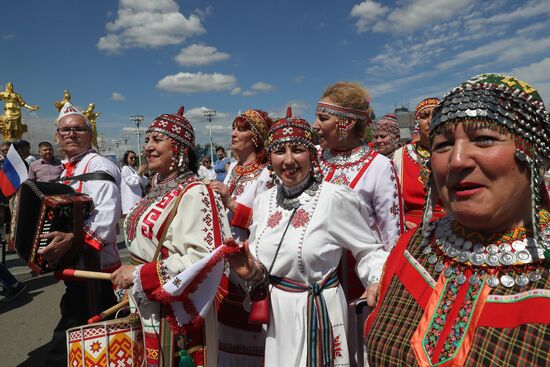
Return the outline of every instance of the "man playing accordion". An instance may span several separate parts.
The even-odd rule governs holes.
[[[84,220],[82,244],[75,244],[75,234],[56,231],[40,235],[51,242],[39,250],[39,254],[43,256],[49,267],[54,267],[73,245],[81,247],[75,266],[87,270],[110,272],[121,266],[116,241],[116,228],[121,212],[119,188],[120,184],[120,171],[111,161],[92,150],[92,128],[86,117],[68,101],[61,110],[57,120],[56,140],[66,155],[62,177],[67,179],[62,182],[73,187],[76,191],[90,196],[93,200],[95,208],[88,218]],[[61,319],[55,329],[51,342],[51,347],[45,362],[46,366],[66,366],[67,361],[65,332],[69,328],[84,324],[92,316],[116,303],[116,298],[110,283],[94,280],[84,281],[65,281],[66,288],[60,304],[61,312]],[[106,179],[96,178],[92,180],[71,179],[73,176],[102,171],[113,177]]]

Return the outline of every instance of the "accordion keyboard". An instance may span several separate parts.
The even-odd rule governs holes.
[[[41,233],[44,234],[50,233],[52,228],[52,223],[47,219],[45,219],[44,222]],[[46,263],[43,257],[42,256],[38,256],[36,260],[38,266],[44,270],[46,270]],[[39,242],[38,249],[46,247],[51,241],[51,239],[47,239],[41,238]]]

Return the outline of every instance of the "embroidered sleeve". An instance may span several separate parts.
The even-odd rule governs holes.
[[[132,292],[134,297],[138,303],[142,300],[146,299],[147,297],[144,291],[142,286],[140,272],[141,274],[141,269],[143,265],[140,265],[135,268],[133,275],[134,275],[134,283],[132,287]]]
[[[121,208],[119,188],[120,182],[120,172],[116,166],[102,157],[98,157],[103,159],[93,159],[87,172],[92,172],[102,170],[107,172],[115,178],[116,184],[110,181],[96,180],[85,182],[83,192],[90,196],[93,200],[95,208],[89,218],[84,221],[85,243],[98,251],[106,244],[114,244],[116,241],[116,227],[121,214]]]
[[[403,224],[402,199],[398,185],[398,180],[397,175],[390,160],[386,160],[385,164],[379,165],[375,184],[373,204],[377,219],[378,229],[383,242],[386,246],[386,250],[390,251],[397,241],[400,235]],[[385,157],[379,157],[380,160]]]

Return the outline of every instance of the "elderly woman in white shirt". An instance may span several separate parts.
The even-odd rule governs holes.
[[[121,188],[122,210],[123,215],[126,215],[131,209],[143,196],[144,190],[147,185],[148,179],[143,175],[146,169],[146,165],[143,165],[137,168],[137,156],[135,152],[129,150],[125,152],[123,159],[123,166],[121,170]]]

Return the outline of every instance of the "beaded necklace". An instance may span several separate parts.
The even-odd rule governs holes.
[[[331,151],[327,149],[323,149],[320,159],[320,165],[324,173],[337,169],[346,170],[361,164],[368,159],[374,151],[366,145],[361,145],[349,151],[339,152]]]
[[[485,278],[489,287],[494,288],[501,284],[508,289],[514,286],[522,287],[541,279],[541,275],[544,264],[544,251],[533,239],[531,231],[522,227],[489,236],[485,236],[478,232],[468,231],[450,217],[446,217],[436,222],[430,223],[423,233],[422,254],[427,257],[428,263],[433,264],[437,273],[443,272],[444,276],[448,278],[455,275],[458,284],[462,286],[467,280],[465,274],[469,268],[473,273],[469,279],[470,284],[479,285]],[[550,213],[543,209],[540,213],[540,226],[544,239],[550,239]]]
[[[152,187],[150,192],[135,205],[128,214],[125,221],[125,232],[128,243],[130,242],[135,238],[137,225],[140,218],[149,207],[156,201],[175,189],[180,185],[186,185],[194,181],[198,181],[199,179],[194,172],[189,170],[184,172],[175,172],[164,179],[158,182]]]
[[[427,162],[430,157],[430,152],[422,146],[417,143],[415,144],[407,144],[406,146],[407,152],[410,158],[419,166],[420,170],[418,179],[425,187],[428,182],[431,171],[428,167]]]

